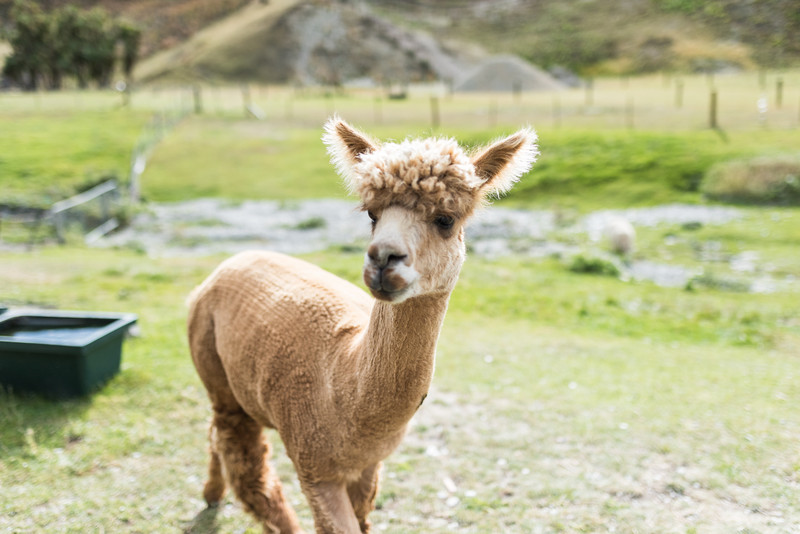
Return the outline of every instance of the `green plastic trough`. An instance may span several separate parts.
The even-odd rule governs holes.
[[[123,339],[128,329],[138,318],[132,314],[91,312],[43,311],[9,311],[0,315],[0,383],[15,392],[30,392],[58,398],[84,396],[98,388],[119,371],[120,367]]]

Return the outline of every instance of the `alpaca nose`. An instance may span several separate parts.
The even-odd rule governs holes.
[[[369,258],[377,267],[382,269],[392,265],[397,264],[405,260],[408,256],[402,248],[395,244],[387,243],[374,243],[367,249],[367,254]]]

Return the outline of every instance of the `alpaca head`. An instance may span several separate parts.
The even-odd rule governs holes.
[[[334,117],[327,122],[323,139],[334,163],[351,191],[358,195],[372,222],[372,238],[367,250],[363,274],[364,281],[376,299],[397,303],[418,295],[449,292],[453,289],[465,257],[464,226],[473,211],[489,197],[503,194],[531,167],[537,156],[535,132],[527,128],[468,154],[452,139],[434,138],[381,143],[358,131],[342,120]]]

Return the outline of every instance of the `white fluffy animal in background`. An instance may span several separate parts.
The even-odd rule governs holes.
[[[614,216],[607,219],[604,229],[604,233],[613,252],[622,256],[630,256],[635,248],[636,234],[635,230],[631,223],[623,217],[619,216]]]

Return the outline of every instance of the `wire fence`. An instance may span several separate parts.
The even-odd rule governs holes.
[[[186,111],[178,111],[156,113],[142,131],[132,151],[129,175],[122,183],[115,178],[109,179],[85,191],[54,203],[49,208],[13,206],[0,203],[0,243],[9,234],[13,234],[15,229],[18,238],[22,227],[23,240],[30,246],[43,240],[52,239],[64,244],[71,233],[79,233],[88,245],[122,225],[120,217],[124,215],[127,207],[137,204],[140,200],[140,177],[154,148],[186,115]]]
[[[400,87],[319,87],[307,88],[250,84],[228,85],[206,84],[133,87],[122,93],[112,91],[92,92],[69,91],[56,94],[0,93],[0,105],[8,109],[44,111],[106,109],[125,107],[165,114],[242,117],[315,127],[335,112],[364,124],[429,124],[432,128],[473,126],[493,128],[501,124],[527,122],[543,127],[564,128],[621,128],[651,130],[677,130],[715,128],[730,130],[758,128],[788,129],[800,127],[800,70],[707,75],[685,75],[663,74],[633,78],[621,77],[584,80],[581,86],[557,91],[510,91],[506,93],[453,93],[444,82]]]

